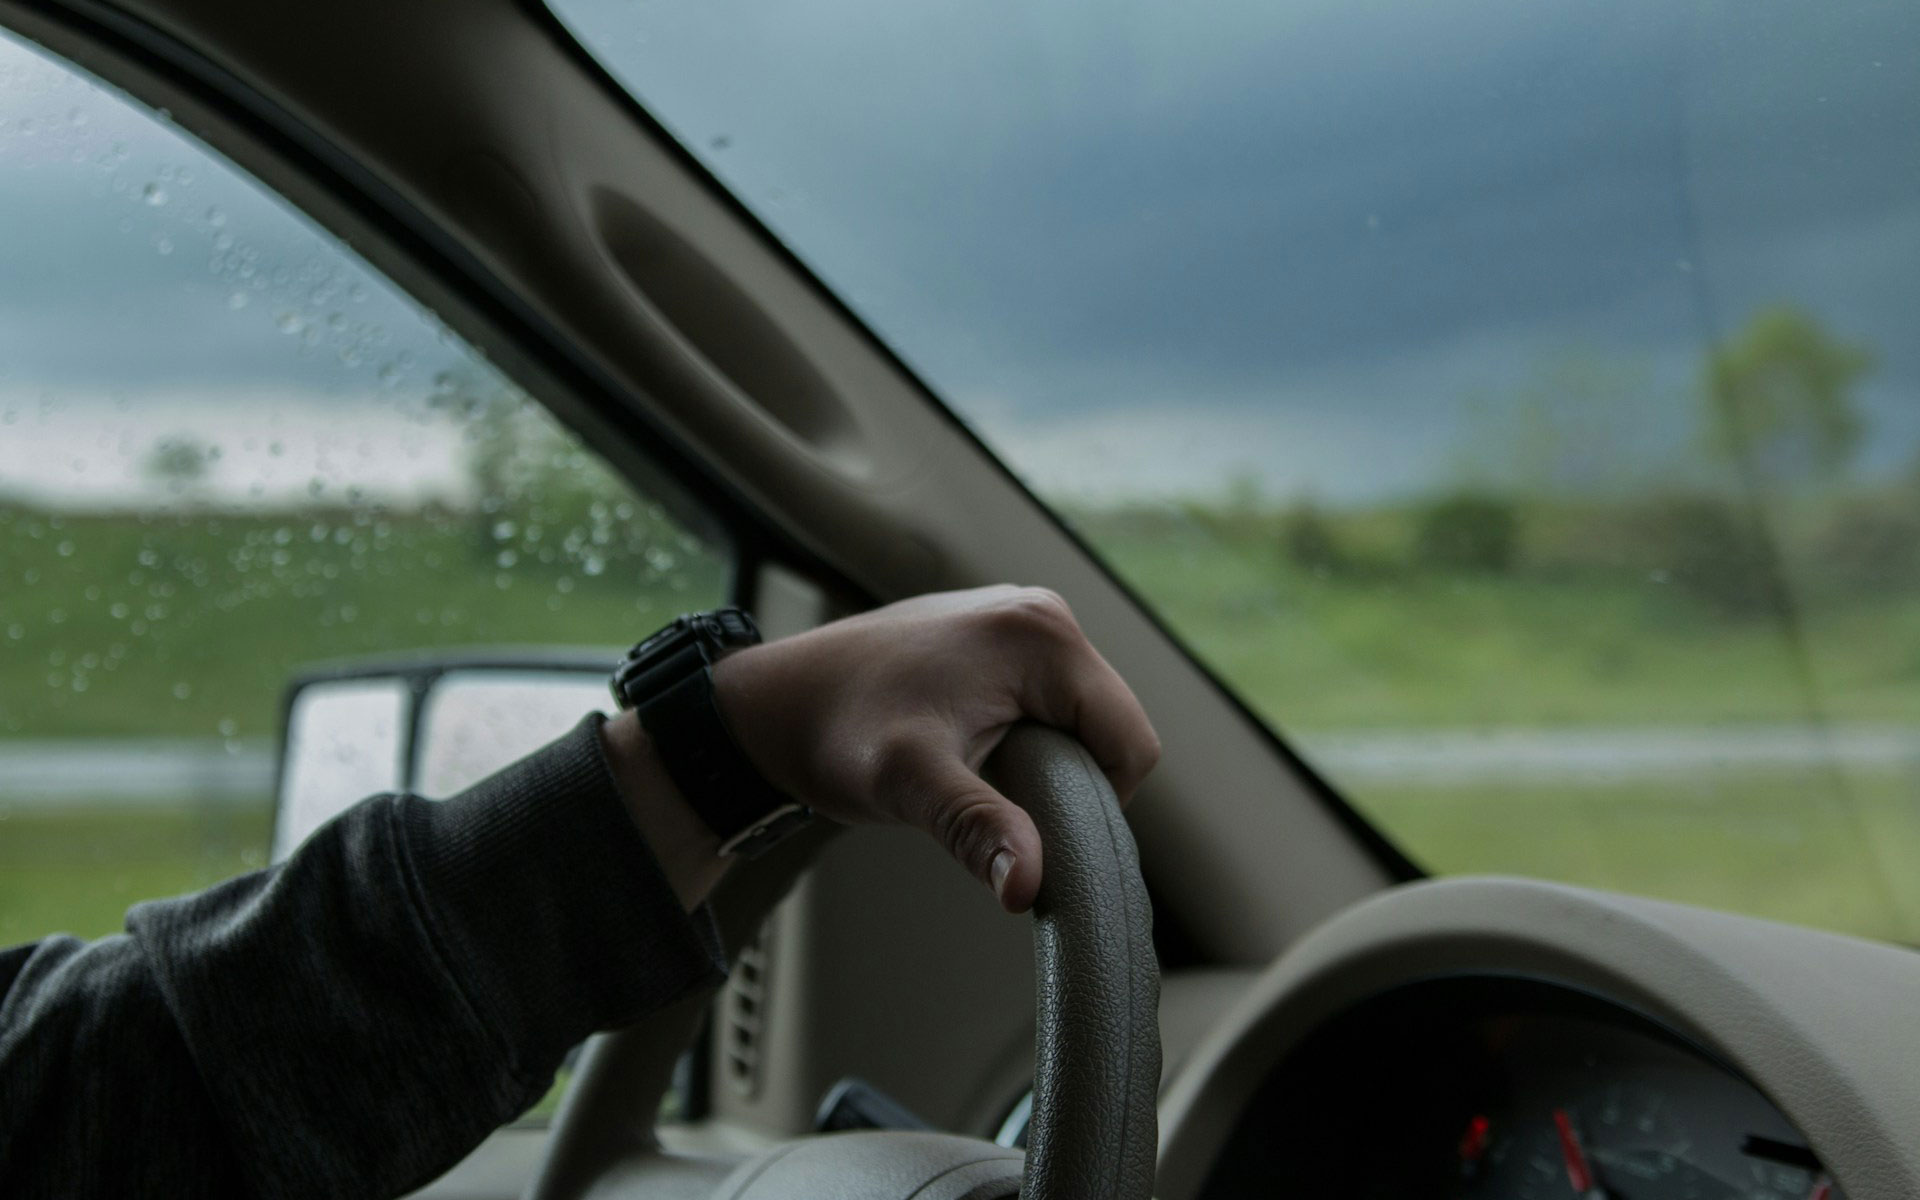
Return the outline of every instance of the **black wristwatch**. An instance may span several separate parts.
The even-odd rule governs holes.
[[[635,646],[615,671],[610,684],[618,707],[635,711],[666,770],[697,815],[721,839],[719,854],[755,857],[809,821],[812,811],[779,791],[758,772],[735,741],[715,701],[711,669],[727,652],[762,641],[751,615],[734,607],[683,616]]]

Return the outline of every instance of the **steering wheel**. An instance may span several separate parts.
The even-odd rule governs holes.
[[[1150,1200],[1157,1149],[1156,1099],[1161,1065],[1157,1016],[1159,979],[1151,935],[1151,913],[1133,839],[1106,779],[1089,753],[1067,735],[1036,725],[1019,725],[1011,730],[986,765],[986,778],[1031,813],[1044,843],[1043,883],[1032,912],[1037,982],[1037,1034],[1033,1102],[1027,1154],[972,1138],[933,1133],[867,1132],[811,1136],[783,1144],[740,1165],[712,1195],[714,1200],[991,1200],[1018,1195],[1027,1200]]]

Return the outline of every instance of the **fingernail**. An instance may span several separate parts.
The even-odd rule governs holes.
[[[1003,849],[995,854],[990,864],[990,880],[992,888],[998,898],[1003,894],[1004,886],[1014,864],[1015,859],[1011,850]]]

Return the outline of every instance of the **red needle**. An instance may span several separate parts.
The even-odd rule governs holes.
[[[1809,1195],[1808,1200],[1830,1200],[1832,1193],[1832,1185],[1831,1180],[1823,1176],[1818,1179]]]
[[[1570,1184],[1577,1195],[1585,1198],[1595,1190],[1595,1178],[1567,1110],[1556,1108],[1553,1113],[1553,1119],[1557,1129],[1562,1153]]]

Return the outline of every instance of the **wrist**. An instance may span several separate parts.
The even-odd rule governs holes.
[[[730,859],[719,855],[720,838],[708,828],[678,789],[634,711],[623,711],[604,723],[601,730],[602,743],[629,816],[638,827],[685,909],[690,911],[703,902],[725,872]]]

